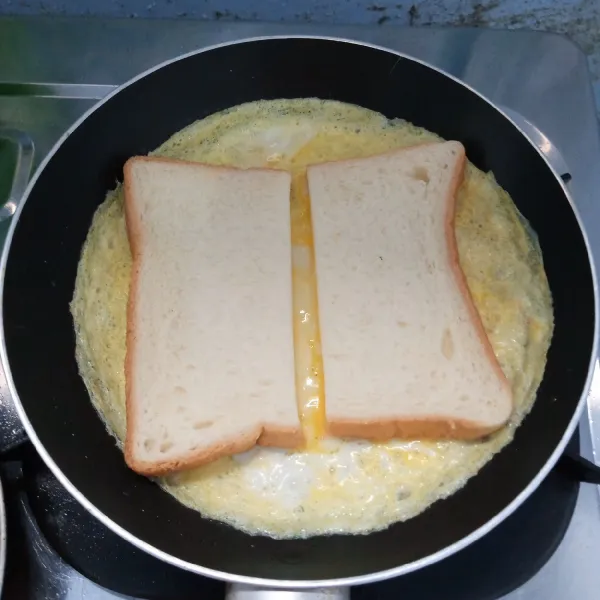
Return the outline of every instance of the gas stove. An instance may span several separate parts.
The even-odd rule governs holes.
[[[159,20],[129,20],[17,18],[0,18],[0,185],[0,198],[4,193],[2,164],[14,164],[16,130],[25,134],[19,143],[33,142],[37,165],[68,126],[93,104],[131,76],[180,53],[234,39],[270,35],[320,35],[361,40],[398,50],[431,63],[462,79],[506,109],[545,154],[553,167],[565,178],[586,226],[594,253],[600,257],[600,185],[600,146],[594,101],[585,57],[578,48],[560,36],[536,32],[453,29],[300,25]],[[82,509],[53,477],[27,441],[10,400],[4,377],[0,372],[0,469],[7,508],[7,562],[3,599],[66,599],[109,600],[117,598],[172,599],[225,597],[226,585],[161,563],[124,542]],[[600,513],[596,486],[577,483],[557,467],[524,505],[492,532],[462,552],[424,570],[397,579],[351,589],[351,599],[393,599],[404,596],[412,599],[504,600],[593,600],[600,590]],[[595,448],[600,451],[600,374],[598,369],[578,435],[571,441],[571,449],[592,460]],[[1,224],[0,241],[6,233],[6,224]]]

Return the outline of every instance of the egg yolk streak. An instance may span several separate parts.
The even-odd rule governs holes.
[[[312,230],[312,223],[306,169],[301,169],[294,173],[292,178],[291,201],[292,276],[293,304],[293,318],[296,398],[307,450],[318,450],[326,429],[324,380],[319,321],[315,255]]]

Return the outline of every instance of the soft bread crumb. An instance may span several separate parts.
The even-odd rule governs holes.
[[[243,170],[137,156],[126,163],[124,180],[126,221],[133,261],[127,323],[126,386],[127,422],[125,457],[129,467],[145,475],[159,475],[211,462],[219,457],[245,451],[257,444],[294,448],[303,441],[295,400],[291,300],[289,197],[291,180],[287,172],[263,169]]]
[[[489,343],[459,264],[454,231],[455,195],[464,175],[465,151],[458,141],[417,146],[371,157],[309,166],[308,175],[313,219],[328,428],[331,435],[382,440],[393,438],[475,439],[500,428],[509,420],[513,406],[511,390]]]

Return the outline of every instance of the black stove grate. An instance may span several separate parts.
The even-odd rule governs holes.
[[[4,598],[24,600],[42,598],[40,586],[68,586],[69,575],[77,577],[70,567],[103,588],[122,595],[150,600],[224,598],[225,584],[189,573],[163,563],[135,548],[100,523],[76,502],[49,471],[29,443],[10,453],[3,464],[8,510],[8,560]],[[420,600],[442,597],[446,600],[495,600],[523,585],[545,564],[561,542],[574,512],[579,488],[578,482],[555,468],[532,496],[510,517],[489,534],[462,551],[430,567],[402,577],[354,588],[351,595],[353,600],[393,600],[403,597]],[[60,564],[61,577],[44,577],[48,559],[52,555],[55,570]],[[577,434],[570,443],[569,452],[577,455],[579,442]],[[61,599],[60,590],[52,590]]]

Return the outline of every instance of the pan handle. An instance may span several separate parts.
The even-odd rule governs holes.
[[[570,478],[583,483],[588,483],[600,485],[600,467],[591,461],[577,454],[566,452],[560,459],[557,466],[558,469]]]
[[[15,213],[20,202],[23,196],[28,183],[33,163],[34,153],[34,145],[33,141],[28,134],[16,129],[4,128],[0,128],[0,139],[4,139],[13,143],[17,149],[17,153],[16,162],[8,198],[2,207],[0,207],[0,222],[10,218]]]
[[[283,590],[271,588],[264,588],[233,583],[227,586],[226,596],[226,600],[349,600],[350,596],[350,588],[346,587],[330,588],[297,589],[295,590],[291,589]]]

